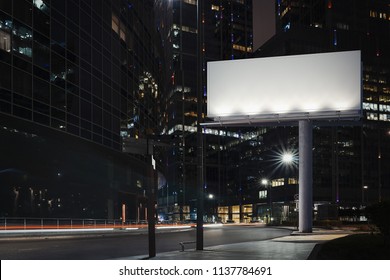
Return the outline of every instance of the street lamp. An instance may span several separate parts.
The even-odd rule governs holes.
[[[274,155],[273,158],[274,164],[276,169],[280,169],[282,171],[283,177],[283,181],[283,185],[288,182],[285,180],[290,177],[293,173],[294,175],[299,161],[298,151],[294,148],[290,148],[282,147],[283,148],[277,150]],[[271,186],[266,179],[261,180],[262,185],[266,185],[269,186],[269,196],[271,211],[271,215],[273,215],[273,206],[271,194]]]
[[[261,182],[262,185],[266,186],[268,184],[268,180],[266,179],[262,179]]]
[[[271,195],[271,185],[269,180],[264,178],[261,181],[261,183],[264,187],[268,189],[268,199],[270,211],[270,215],[269,220],[271,221],[273,214],[272,208],[273,208],[272,200]]]
[[[207,202],[208,207],[207,208],[207,214],[206,212],[209,221],[210,218],[213,223],[214,221],[215,223],[215,213],[217,213],[218,213],[218,211],[216,212],[215,209],[215,203],[214,198],[215,200],[215,195],[211,193],[210,192],[207,196],[208,201]],[[210,213],[210,217],[209,218],[209,214],[208,213]]]
[[[362,207],[364,207],[364,194],[365,192],[368,188],[368,186],[366,185],[362,187]]]
[[[283,154],[282,153],[282,158],[281,158],[283,163],[285,164],[289,164],[293,163],[294,159],[294,157],[292,153],[291,152],[287,152]]]
[[[203,228],[204,198],[204,193],[203,184],[204,180],[203,165],[203,139],[201,123],[203,122],[203,74],[204,76],[203,69],[203,22],[203,8],[204,0],[197,0],[197,5],[197,68],[196,66],[197,74],[197,135],[196,139],[197,143],[197,213],[196,241],[196,250],[203,250],[204,244]]]
[[[275,166],[276,169],[281,169],[287,171],[294,171],[298,164],[298,152],[294,149],[287,149],[283,148],[275,152],[275,154],[271,157],[273,157],[272,161]]]

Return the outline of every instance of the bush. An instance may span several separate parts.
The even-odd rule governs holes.
[[[376,226],[379,230],[384,236],[385,238],[385,242],[389,239],[390,235],[390,201],[386,201],[371,205],[366,208],[366,215],[370,222],[376,225]]]
[[[342,227],[343,224],[342,221],[336,220],[318,220],[313,222],[314,226],[327,228],[330,229],[337,227]]]

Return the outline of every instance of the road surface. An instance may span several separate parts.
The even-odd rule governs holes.
[[[98,234],[85,236],[77,235],[66,238],[62,237],[36,238],[18,238],[5,240],[4,238],[0,239],[0,259],[5,260],[11,260],[24,259],[31,260],[35,259],[60,260],[87,260],[110,259],[122,258],[131,256],[148,255],[148,239],[147,230],[117,234]],[[292,232],[291,231],[278,228],[273,228],[261,226],[243,226],[236,225],[214,228],[204,228],[204,247],[211,246],[244,242],[265,240],[288,235]],[[196,230],[192,228],[188,229],[166,229],[157,231],[156,236],[156,248],[157,254],[163,252],[176,251],[180,250],[179,241],[196,241]],[[194,245],[187,245],[186,248],[194,248]]]

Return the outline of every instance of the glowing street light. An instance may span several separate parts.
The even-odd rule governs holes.
[[[283,163],[288,164],[289,164],[293,163],[294,159],[294,155],[290,152],[285,152],[287,153],[282,154],[282,158],[281,158]]]
[[[268,179],[262,179],[261,182],[262,185],[267,186],[268,184]]]
[[[364,207],[364,199],[365,201],[364,197],[364,193],[368,188],[368,186],[366,185],[362,187],[362,207]]]
[[[272,158],[273,164],[277,169],[280,168],[286,170],[293,170],[297,167],[298,163],[298,151],[293,148],[288,149],[284,148],[280,148],[282,149],[275,151],[274,155],[272,155]]]
[[[270,221],[272,220],[273,210],[273,205],[271,195],[271,185],[269,180],[265,178],[263,178],[262,180],[261,178],[261,183],[264,187],[268,189],[268,195],[267,193],[269,206],[270,211],[270,215],[269,220]]]

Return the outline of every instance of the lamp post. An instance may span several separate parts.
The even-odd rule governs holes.
[[[209,219],[210,218],[213,223],[215,221],[214,217],[215,211],[215,207],[214,203],[215,195],[210,193],[207,195],[208,201],[208,211],[212,212],[210,213],[210,217],[208,217],[208,221]]]
[[[283,165],[289,168],[284,168],[290,170],[290,168],[295,168],[298,163],[298,157],[296,151],[292,150],[287,150],[280,154],[280,164]],[[299,203],[299,200],[297,200],[297,207]],[[289,174],[288,172],[287,177],[289,177],[290,173]],[[309,228],[308,232],[312,231]],[[299,223],[300,220],[298,218],[298,223]],[[299,225],[298,225],[298,229],[299,229]],[[301,188],[298,189],[301,190]],[[299,195],[296,196],[299,197]],[[294,198],[295,200],[295,195]]]
[[[365,201],[364,194],[365,192],[368,188],[368,186],[366,185],[362,187],[362,207],[364,207]]]
[[[148,193],[147,213],[148,225],[148,234],[149,254],[149,258],[156,257],[156,247],[155,224],[156,203],[157,181],[157,173],[154,159],[153,158],[153,145],[149,146],[149,137],[147,137],[147,141],[146,154],[148,158],[149,163],[148,170],[149,168],[148,174],[149,172]]]
[[[261,183],[268,191],[267,197],[270,210],[270,214],[269,221],[271,221],[273,214],[273,206],[271,194],[271,185],[269,180],[264,178],[261,181]]]
[[[196,239],[196,250],[203,250],[204,245],[203,226],[204,198],[203,175],[203,139],[201,123],[203,122],[203,62],[203,23],[202,25],[203,17],[203,0],[198,0],[197,3],[197,72],[197,198],[197,216]]]

